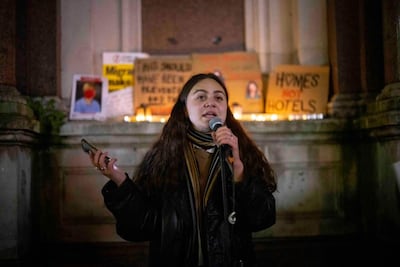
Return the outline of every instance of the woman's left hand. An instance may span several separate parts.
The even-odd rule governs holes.
[[[233,164],[232,162],[234,173],[234,178],[235,182],[239,182],[242,180],[243,168],[243,164],[240,158],[238,139],[227,126],[222,126],[219,128],[214,132],[212,134],[213,139],[215,143],[219,146],[224,145],[228,145],[232,150]]]

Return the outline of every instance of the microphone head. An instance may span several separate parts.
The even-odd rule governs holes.
[[[213,117],[209,122],[209,126],[212,131],[216,131],[219,127],[223,126],[222,120],[218,117]]]

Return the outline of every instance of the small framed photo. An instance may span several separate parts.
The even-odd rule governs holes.
[[[108,92],[108,80],[101,76],[92,75],[88,75],[75,74],[73,77],[73,87],[71,99],[70,120],[98,120],[105,119],[106,115],[106,99]]]

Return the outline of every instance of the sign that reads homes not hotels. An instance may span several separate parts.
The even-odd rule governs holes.
[[[267,95],[265,105],[266,109],[266,113],[286,115],[294,115],[313,114],[320,113],[325,114],[328,100],[329,78],[329,66],[312,66],[290,65],[282,65],[275,68],[270,74],[267,91]]]

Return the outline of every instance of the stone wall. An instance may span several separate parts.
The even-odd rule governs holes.
[[[359,218],[352,213],[357,210],[356,189],[356,159],[348,139],[346,125],[343,121],[331,119],[323,120],[266,122],[244,122],[243,124],[267,156],[276,172],[278,179],[278,189],[276,193],[278,218],[276,225],[265,231],[255,234],[255,238],[272,237],[289,237],[350,234],[356,232]],[[81,242],[122,241],[115,233],[113,217],[104,206],[100,191],[107,179],[94,169],[87,156],[81,149],[80,144],[81,137],[87,139],[119,159],[118,165],[131,172],[160,132],[164,124],[147,122],[139,123],[89,122],[70,121],[62,127],[60,143],[53,145],[47,156],[52,159],[53,174],[41,177],[45,191],[41,193],[41,218],[42,238],[48,241]]]

